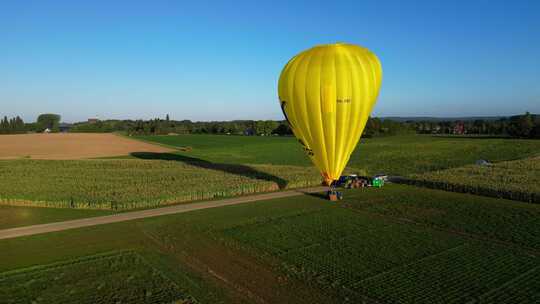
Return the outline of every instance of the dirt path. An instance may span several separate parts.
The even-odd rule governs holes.
[[[180,213],[198,210],[239,204],[286,197],[298,196],[307,193],[321,192],[327,190],[327,187],[317,187],[313,188],[300,189],[246,196],[213,201],[206,201],[188,204],[178,205],[160,208],[137,211],[123,213],[105,216],[51,223],[0,230],[0,240],[19,237],[72,229],[91,226],[114,223],[144,218]]]

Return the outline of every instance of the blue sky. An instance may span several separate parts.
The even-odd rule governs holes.
[[[374,116],[442,116],[507,115],[528,111],[540,113],[540,1],[267,1],[91,1],[20,1],[0,1],[0,115],[20,115],[27,121],[33,121],[40,112],[60,113],[65,121],[79,121],[96,115],[102,118],[143,118],[164,117],[168,112],[173,119],[210,120],[255,119],[283,119],[277,100],[277,79],[284,64],[295,54],[316,44],[342,42],[360,44],[374,51],[381,60],[385,76]]]

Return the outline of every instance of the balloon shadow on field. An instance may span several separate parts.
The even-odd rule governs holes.
[[[214,163],[209,161],[197,158],[171,153],[140,152],[134,152],[129,154],[137,159],[154,160],[162,160],[182,162],[189,165],[212,170],[220,171],[253,179],[274,182],[278,185],[279,189],[283,189],[287,186],[288,182],[280,177],[260,171],[247,165],[235,164]]]

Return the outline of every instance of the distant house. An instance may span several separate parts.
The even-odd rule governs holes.
[[[95,123],[99,122],[99,119],[97,118],[88,118],[88,123]]]

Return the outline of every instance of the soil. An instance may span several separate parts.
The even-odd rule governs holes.
[[[172,149],[148,143],[130,139],[125,137],[109,133],[62,133],[46,134],[40,133],[40,134],[0,135],[0,159],[15,159],[19,158],[42,159],[54,159],[59,160],[107,157],[127,155],[134,152],[171,152]]]

